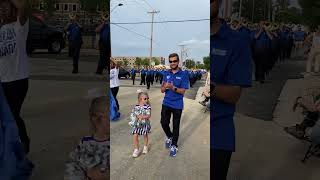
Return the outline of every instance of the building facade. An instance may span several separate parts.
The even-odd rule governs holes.
[[[121,62],[123,65],[126,59],[127,63],[128,61],[128,66],[133,67],[137,66],[136,65],[136,60],[137,58],[141,58],[142,60],[145,59],[150,59],[150,57],[112,57],[112,59],[116,62]],[[163,65],[165,64],[165,58],[163,57],[152,57],[156,59],[160,62],[161,65]]]
[[[220,17],[223,18],[231,17],[232,13],[232,8],[233,0],[225,0],[221,1],[222,4],[220,5],[219,14]]]
[[[97,12],[93,13],[87,12],[86,11],[82,9],[81,4],[79,0],[56,0],[54,4],[54,9],[52,15],[49,16],[45,10],[44,6],[44,2],[43,0],[41,1],[33,4],[33,8],[38,10],[43,13],[48,24],[51,24],[57,26],[64,26],[68,24],[69,22],[69,15],[71,14],[75,14],[79,17],[78,20],[83,27],[84,28],[84,32],[94,32],[95,27],[99,24],[100,18],[101,13],[99,13],[100,9],[97,5]]]

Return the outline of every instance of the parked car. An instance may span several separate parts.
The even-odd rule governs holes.
[[[65,46],[65,37],[63,29],[47,25],[40,19],[34,16],[30,16],[29,27],[29,32],[27,42],[27,53],[30,54],[35,50],[38,49],[48,49],[49,54],[50,53],[60,53],[61,51]]]
[[[119,72],[119,76],[118,74],[119,79],[123,77],[127,79],[128,78],[130,78],[130,72],[129,71],[125,69],[120,67]]]

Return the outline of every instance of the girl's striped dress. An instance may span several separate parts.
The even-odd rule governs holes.
[[[131,121],[129,123],[130,126],[132,127],[131,134],[146,135],[150,133],[151,131],[151,126],[150,121],[145,119],[141,120],[138,120],[137,116],[140,115],[146,116],[147,115],[151,115],[151,107],[150,105],[146,105],[140,106],[141,105],[136,105],[132,110],[130,117]]]

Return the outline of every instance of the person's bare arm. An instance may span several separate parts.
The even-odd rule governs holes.
[[[241,93],[242,89],[240,86],[236,86],[220,85],[216,85],[215,88],[215,94],[214,98],[217,99],[218,99],[227,103],[234,104],[236,104],[240,98]]]
[[[173,91],[177,93],[184,95],[184,94],[186,90],[187,89],[182,88],[179,88],[172,86],[174,85],[169,85],[169,88]],[[174,88],[177,88],[176,92],[174,89]]]
[[[95,32],[98,33],[101,31],[104,25],[104,22],[102,23],[98,26],[96,27]]]
[[[255,39],[256,39],[260,36],[263,31],[262,28],[261,28],[257,34],[256,32]]]
[[[17,13],[20,23],[22,26],[27,22],[28,18],[28,17],[27,0],[11,0],[11,1],[17,9],[18,12]]]
[[[308,101],[305,99],[301,99],[299,103],[300,106],[308,110],[309,111],[313,112],[317,112],[319,109],[317,108],[320,108],[320,107],[319,105],[318,107],[316,103],[311,103],[313,102]]]
[[[267,29],[266,32],[267,36],[271,39],[269,40],[273,40],[273,37]]]
[[[163,82],[161,88],[161,93],[164,93],[167,87],[167,86],[166,82]]]

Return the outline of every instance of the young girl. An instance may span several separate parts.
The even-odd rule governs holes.
[[[129,124],[132,128],[131,132],[133,136],[134,151],[132,156],[135,157],[133,158],[138,157],[140,153],[139,148],[139,141],[138,137],[139,135],[143,135],[144,139],[144,143],[143,154],[146,154],[148,151],[148,135],[151,131],[150,116],[151,118],[151,108],[148,94],[145,92],[139,92],[138,97],[138,103],[132,110],[132,112],[130,116],[131,120]]]
[[[92,101],[89,112],[90,117],[90,121],[92,125],[94,132],[92,136],[87,136],[82,138],[79,144],[75,150],[70,153],[70,159],[66,165],[65,175],[64,180],[88,180],[86,179],[94,180],[102,180],[109,179],[109,162],[110,147],[109,134],[110,129],[109,126],[110,122],[108,119],[107,109],[109,109],[107,99],[107,97],[103,96],[102,97],[98,97],[93,100]]]

